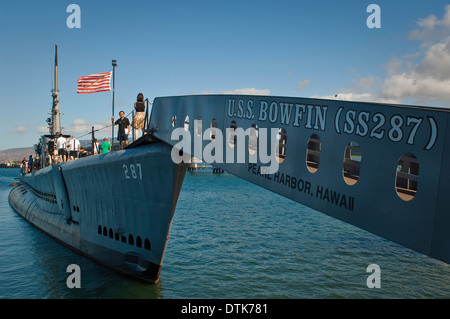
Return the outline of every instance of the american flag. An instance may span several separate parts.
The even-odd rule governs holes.
[[[100,92],[111,91],[110,83],[112,71],[108,72],[95,74],[79,77],[77,82],[78,86],[77,93],[95,93]]]

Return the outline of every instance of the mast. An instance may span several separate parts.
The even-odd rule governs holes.
[[[56,135],[60,133],[61,133],[60,111],[59,104],[58,78],[58,68],[57,49],[57,45],[55,45],[55,59],[54,80],[54,89],[52,92],[53,103],[52,106],[52,120],[51,135]]]

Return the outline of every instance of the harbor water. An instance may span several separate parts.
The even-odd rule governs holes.
[[[175,213],[159,282],[152,286],[120,275],[66,248],[35,228],[12,210],[8,203],[8,194],[19,173],[19,169],[0,168],[0,298],[7,299],[77,298],[220,299],[277,298],[281,299],[328,298],[450,298],[450,265],[425,256],[332,218],[226,173],[216,174],[207,171],[187,173]],[[80,265],[81,274],[81,288],[68,288],[66,281],[70,274],[66,268],[72,264]],[[367,271],[368,265],[379,265],[379,288],[369,288],[367,282],[372,273]]]

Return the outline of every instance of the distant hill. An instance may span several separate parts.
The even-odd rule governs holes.
[[[9,149],[0,151],[0,164],[4,164],[8,162],[15,161],[22,161],[24,157],[28,159],[30,155],[36,156],[35,155],[34,145],[30,147]],[[89,140],[80,140],[81,145],[86,148],[88,149],[92,148],[90,146],[91,141]]]
[[[0,163],[5,163],[13,161],[19,161],[23,160],[24,156],[27,160],[30,155],[35,155],[34,147],[28,147],[24,148],[16,148],[4,150],[0,151]]]

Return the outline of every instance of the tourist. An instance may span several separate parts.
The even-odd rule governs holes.
[[[26,174],[28,171],[27,167],[28,163],[25,157],[24,157],[22,161],[22,165],[21,170],[23,174]]]
[[[93,149],[92,153],[93,155],[100,154],[100,147],[99,143],[97,139],[95,139],[93,145]]]
[[[67,160],[66,141],[67,143],[66,137],[65,139],[61,133],[60,132],[59,137],[56,142],[57,144],[57,149],[58,155],[60,159],[60,162],[66,162]]]
[[[71,160],[75,160],[78,158],[78,154],[80,150],[80,144],[79,140],[74,137],[76,136],[72,136],[70,142],[68,142],[69,154]]]
[[[128,119],[123,115],[125,115],[124,111],[120,111],[119,114],[120,118],[115,122],[112,123],[115,125],[119,125],[118,138],[118,140],[120,144],[120,149],[123,149],[123,141],[124,143],[126,148],[128,145],[128,135],[130,131],[130,123]],[[114,121],[114,117],[112,117],[112,121]]]
[[[33,169],[33,156],[31,155],[29,156],[28,165],[28,172],[31,173]]]
[[[111,146],[106,137],[105,139],[104,137],[102,145],[100,147],[101,154],[107,153],[111,150]]]
[[[39,154],[36,154],[35,157],[33,165],[34,163],[34,169],[40,169],[40,159]]]
[[[137,101],[134,103],[134,107],[136,112],[133,118],[132,125],[134,129],[134,134],[136,140],[138,136],[139,129],[143,130],[144,128],[145,116],[145,106],[144,97],[142,93],[139,93],[137,97]]]

